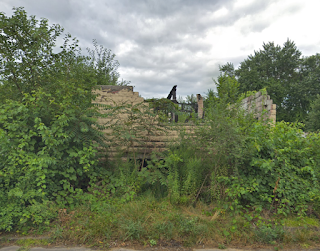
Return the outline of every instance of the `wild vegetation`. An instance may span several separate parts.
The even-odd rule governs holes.
[[[232,63],[228,63],[220,67],[221,71],[228,76],[234,77],[239,83],[239,93],[250,91],[258,91],[259,89],[266,88],[268,93],[277,105],[277,121],[296,122],[306,123],[309,114],[312,108],[312,103],[318,99],[320,71],[319,70],[320,54],[304,57],[296,46],[294,42],[288,39],[282,47],[271,42],[263,44],[262,49],[256,51],[241,63],[237,70]]]
[[[91,102],[95,97],[92,91],[99,85],[129,83],[121,80],[117,71],[118,63],[111,51],[98,46],[94,41],[94,50],[89,49],[89,56],[83,56],[76,40],[68,34],[58,53],[53,50],[57,40],[64,30],[58,25],[49,26],[46,19],[37,20],[34,16],[28,17],[23,8],[16,8],[12,17],[0,15],[0,214],[0,233],[38,234],[49,233],[49,242],[60,242],[93,245],[100,247],[108,247],[135,244],[149,246],[164,245],[215,246],[222,249],[230,245],[272,245],[277,247],[300,244],[304,249],[320,241],[319,231],[320,197],[319,181],[320,177],[320,135],[318,131],[319,96],[305,102],[307,108],[290,108],[293,82],[282,80],[288,84],[281,95],[275,92],[283,77],[295,78],[297,64],[290,65],[290,58],[277,67],[285,70],[289,67],[289,73],[274,76],[265,82],[254,81],[246,75],[253,71],[245,71],[247,64],[259,65],[259,69],[254,70],[255,77],[264,79],[261,70],[270,68],[254,62],[275,62],[267,56],[283,55],[290,46],[300,61],[300,54],[289,40],[282,49],[272,44],[264,45],[264,51],[257,52],[242,64],[235,72],[230,64],[221,67],[221,75],[216,82],[218,92],[209,91],[205,103],[205,118],[200,121],[193,116],[193,123],[200,124],[192,135],[180,128],[181,134],[179,140],[171,145],[166,152],[153,154],[151,159],[140,162],[135,155],[123,161],[120,151],[117,158],[108,158],[109,144],[102,130],[109,126],[96,123],[99,117],[111,116],[122,109],[131,112],[124,127],[117,126],[116,137],[121,137],[123,144],[129,144],[137,140],[137,131],[157,127],[153,120],[143,118],[150,116],[161,119],[164,124],[166,112],[179,109],[167,101],[153,100],[149,107],[164,111],[157,116],[154,109],[139,109],[135,107],[117,107],[111,112],[104,114]],[[254,115],[241,108],[241,99],[264,87],[274,95],[279,105],[280,121],[275,124],[263,120],[257,121]],[[301,72],[312,85],[317,86],[317,56],[302,59],[304,66],[310,64],[315,70]],[[287,120],[285,111],[294,113],[298,123]],[[260,83],[253,88],[250,83]],[[138,119],[139,128],[134,126]],[[273,54],[264,53],[270,49]]]

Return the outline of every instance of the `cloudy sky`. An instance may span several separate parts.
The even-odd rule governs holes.
[[[0,11],[12,16],[12,7],[24,7],[28,14],[49,19],[51,24],[56,23],[61,25],[68,32],[79,39],[81,48],[91,47],[93,39],[116,54],[120,65],[119,71],[123,79],[130,81],[143,98],[166,97],[170,91],[173,85],[178,85],[177,95],[183,96],[200,93],[204,95],[209,88],[214,88],[213,78],[216,79],[219,74],[219,65],[231,62],[236,66],[256,50],[262,48],[263,42],[274,42],[281,45],[288,39],[293,40],[304,56],[320,53],[320,35],[318,26],[320,22],[320,0],[0,0]]]

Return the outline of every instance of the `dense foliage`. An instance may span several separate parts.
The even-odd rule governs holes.
[[[48,26],[48,20],[45,19],[37,20],[34,15],[29,18],[23,8],[14,8],[14,13],[12,17],[7,17],[4,13],[0,13],[0,20],[1,24],[0,29],[0,79],[1,83],[0,87],[1,103],[9,98],[15,100],[21,100],[23,97],[23,93],[30,93],[40,87],[46,92],[55,95],[57,88],[63,81],[66,85],[71,83],[76,87],[87,90],[86,97],[82,99],[87,107],[91,101],[92,96],[91,91],[94,86],[99,85],[105,85],[126,84],[127,82],[123,80],[119,80],[120,77],[117,71],[119,64],[110,50],[98,45],[96,41],[93,42],[94,49],[88,48],[89,56],[83,56],[79,47],[77,39],[68,34],[63,39],[64,41],[59,50],[56,48],[57,38],[63,33],[63,29],[58,25]]]
[[[305,214],[310,206],[315,210],[319,210],[319,166],[320,162],[318,146],[320,138],[318,134],[309,133],[306,137],[304,132],[300,129],[302,125],[282,122],[273,125],[266,121],[256,121],[254,117],[239,108],[240,103],[233,104],[232,108],[227,108],[226,104],[221,100],[214,99],[206,111],[206,118],[202,126],[198,129],[196,138],[192,135],[186,139],[182,139],[178,148],[173,150],[165,160],[165,165],[168,171],[167,189],[176,202],[192,202],[197,199],[214,202],[230,202],[230,208],[249,207],[285,215],[292,213]]]
[[[89,50],[91,57],[82,56],[76,39],[67,34],[59,52],[54,52],[56,40],[64,30],[58,25],[49,26],[46,19],[37,20],[34,16],[28,17],[23,8],[16,8],[12,17],[7,17],[1,12],[0,19],[0,115],[0,194],[0,229],[10,230],[14,226],[30,222],[36,224],[47,223],[54,215],[49,214],[47,204],[54,201],[62,205],[75,205],[74,196],[88,190],[88,186],[104,171],[98,161],[100,157],[97,149],[103,150],[106,146],[104,135],[98,130],[99,126],[96,122],[99,115],[97,108],[93,106],[92,101],[95,97],[92,91],[97,84],[118,84],[119,75],[117,71],[118,63],[110,51],[98,46],[94,43],[95,51]]]
[[[98,107],[103,110],[103,116],[91,102],[95,97],[92,91],[99,84],[127,84],[119,79],[118,64],[110,50],[98,46],[96,42],[88,57],[82,55],[76,40],[67,34],[59,52],[54,52],[56,40],[63,31],[59,25],[48,26],[48,20],[37,21],[35,17],[28,18],[23,8],[16,8],[13,17],[0,16],[0,223],[0,231],[11,231],[27,226],[48,225],[59,213],[60,223],[74,217],[67,213],[67,208],[87,210],[77,217],[83,221],[77,231],[73,231],[70,223],[70,235],[85,235],[84,240],[91,234],[111,238],[114,229],[123,235],[123,240],[134,240],[147,239],[153,246],[159,238],[173,239],[182,236],[195,243],[200,238],[211,238],[209,232],[217,229],[214,220],[221,213],[231,212],[235,218],[227,224],[229,229],[220,233],[229,241],[236,228],[236,220],[245,231],[255,225],[256,237],[267,242],[284,239],[283,229],[263,222],[261,215],[304,215],[320,211],[319,182],[320,177],[319,126],[320,97],[316,95],[319,81],[319,55],[303,58],[292,41],[287,41],[283,48],[272,43],[264,44],[263,49],[243,62],[236,71],[231,63],[220,67],[221,73],[216,82],[217,93],[210,89],[205,103],[205,118],[197,121],[192,110],[184,118],[179,107],[167,99],[153,100],[136,104],[125,102],[116,106]],[[302,131],[304,125],[298,123],[278,122],[274,124],[267,120],[257,120],[255,115],[242,108],[241,100],[264,87],[279,106],[278,120],[303,121],[312,133],[306,134]],[[180,138],[168,145],[168,150],[161,153],[152,153],[151,159],[145,159],[147,151],[138,152],[141,143],[157,146],[152,139],[156,132],[179,130]],[[198,202],[214,208],[201,213],[211,215],[209,220],[198,217],[185,217],[176,212],[169,212],[175,205],[196,206]],[[188,131],[183,123],[170,123],[168,113],[180,115],[183,122],[192,120],[197,126]],[[99,125],[96,119],[101,116],[107,117],[104,125]],[[113,157],[106,154],[113,147],[119,150]],[[98,218],[95,222],[87,219],[93,214]],[[149,222],[152,233],[145,230]],[[156,212],[157,217],[150,217],[150,212]],[[162,201],[156,206],[155,198]],[[136,210],[132,208],[137,201]],[[104,133],[98,129],[106,129]]]
[[[319,132],[320,130],[320,95],[318,94],[316,99],[311,103],[311,110],[309,114],[307,119],[306,126],[309,131],[315,131]]]
[[[319,84],[320,71],[319,64],[319,54],[307,57],[302,57],[302,53],[298,49],[293,41],[287,40],[282,47],[271,42],[263,44],[262,49],[256,51],[241,63],[238,69],[234,69],[233,64],[227,63],[219,68],[222,72],[230,76],[235,76],[240,85],[239,89],[240,93],[248,91],[257,91],[265,87],[268,93],[277,105],[277,121],[298,122],[305,122],[309,112],[311,111],[311,104],[316,98],[320,87]]]
[[[69,195],[86,188],[90,180],[99,174],[98,163],[96,154],[97,150],[91,139],[102,137],[91,126],[94,122],[88,115],[88,113],[72,102],[73,93],[64,94],[64,100],[58,102],[49,94],[44,93],[41,89],[31,94],[26,94],[21,102],[9,100],[4,104],[0,106],[0,185],[1,190],[0,203],[0,228],[9,230],[19,222],[24,222],[29,219],[36,224],[48,219],[42,218],[42,214],[47,214],[45,208],[32,214],[32,210],[35,206],[57,199],[62,203],[74,201]]]

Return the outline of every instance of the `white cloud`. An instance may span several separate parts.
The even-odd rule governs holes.
[[[136,44],[131,41],[127,40],[119,44],[115,50],[117,52],[117,56],[125,56],[131,52],[136,48],[139,47]]]
[[[174,84],[178,84],[178,95],[183,96],[189,94],[204,93],[210,88],[214,88],[212,78],[216,78],[219,74],[218,65],[232,62],[236,66],[250,54],[262,47],[262,43],[273,41],[281,46],[288,38],[294,41],[304,55],[311,55],[320,51],[320,33],[318,32],[320,1],[316,0],[214,0],[200,0],[196,1],[178,0],[174,1],[112,0],[67,0],[61,1],[39,0],[0,0],[0,5],[6,13],[12,15],[11,6],[24,6],[29,15],[33,14],[38,17],[47,17],[51,23],[60,23],[69,32],[80,40],[80,45],[85,48],[91,45],[93,39],[115,53],[120,63],[119,70],[122,78],[130,80],[143,97],[165,97]]]
[[[229,13],[229,11],[226,7],[222,7],[222,8],[214,12],[213,15],[214,18],[219,18],[225,16]]]
[[[249,6],[255,2],[255,0],[237,0],[236,2],[235,0],[234,7],[235,8],[241,8]]]

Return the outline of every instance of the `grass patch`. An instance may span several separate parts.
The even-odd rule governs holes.
[[[320,225],[319,220],[315,218],[307,217],[294,217],[296,218],[291,217],[290,218],[284,219],[284,225],[287,227],[305,227],[303,226],[310,227],[319,227]]]
[[[85,245],[91,247],[102,248],[125,247],[169,247],[173,248],[182,247],[213,247],[222,249],[232,247],[259,247],[264,246],[273,248],[298,246],[302,248],[315,246],[320,241],[320,235],[318,230],[319,220],[308,217],[290,217],[282,219],[263,212],[259,215],[249,218],[250,211],[245,214],[239,211],[235,214],[220,208],[216,205],[203,203],[200,201],[193,206],[180,205],[171,203],[169,198],[159,199],[150,195],[138,197],[128,202],[98,201],[90,202],[72,209],[58,209],[56,220],[50,223],[50,231],[44,234],[49,235],[50,240],[36,239],[23,239],[8,243],[21,246],[24,251],[34,246],[47,246],[51,243],[71,245]],[[33,233],[38,230],[34,229],[28,233]]]
[[[72,211],[66,211],[59,214],[59,218],[53,223],[54,227],[51,231],[52,240],[66,244],[79,245],[88,245],[93,247],[104,248],[132,246],[149,247],[159,246],[174,247],[181,246],[221,247],[236,247],[273,246],[299,244],[313,246],[320,238],[318,231],[306,228],[301,229],[285,228],[288,224],[299,220],[293,218],[281,220],[272,218],[264,219],[260,217],[263,223],[258,224],[256,219],[249,221],[242,214],[232,215],[214,206],[199,202],[194,207],[171,204],[169,199],[157,200],[151,196],[137,198],[132,201],[120,204],[110,204],[102,203],[98,210],[96,205],[89,204],[79,207]],[[303,218],[301,222],[308,222],[310,226],[316,226],[317,220],[310,218]],[[277,224],[281,221],[286,224]]]
[[[16,245],[22,246],[26,248],[38,246],[46,246],[50,244],[51,243],[47,240],[43,239],[31,239],[27,238],[29,239],[21,239],[16,241],[15,244],[18,244]]]

